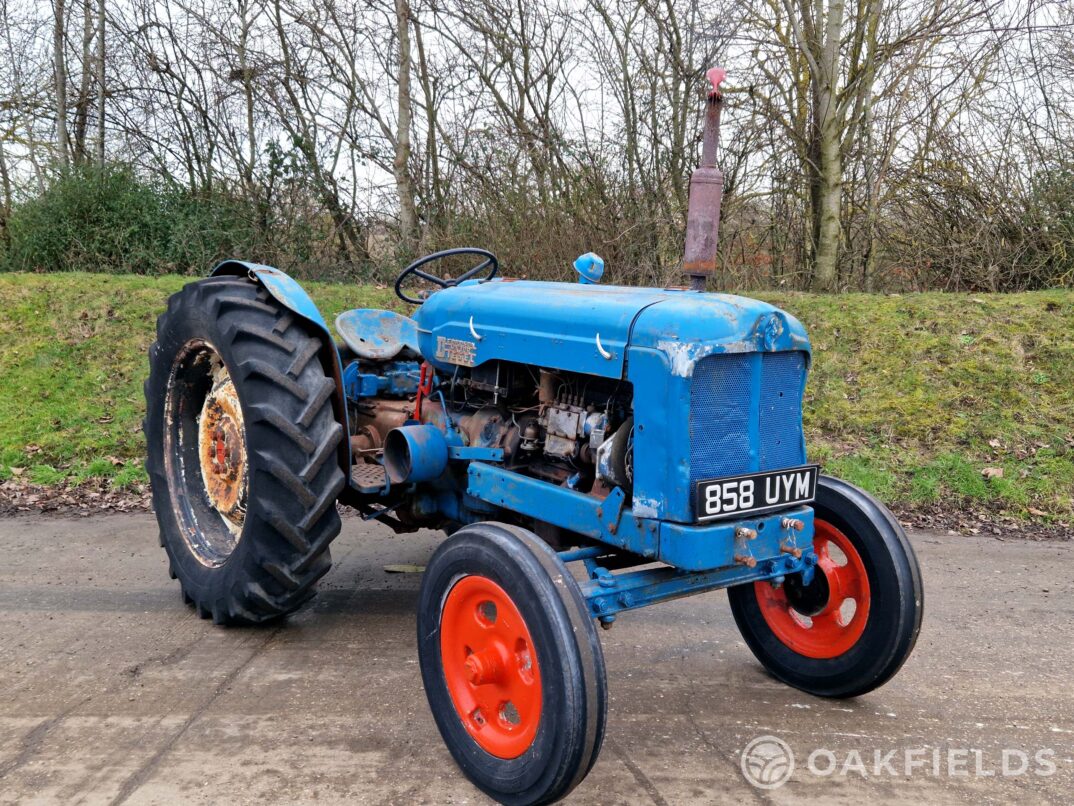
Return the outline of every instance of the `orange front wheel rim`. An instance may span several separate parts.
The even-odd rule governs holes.
[[[828,659],[842,655],[854,647],[864,632],[870,609],[870,588],[865,565],[858,551],[844,533],[828,522],[818,519],[815,523],[814,550],[818,560],[814,581],[808,588],[795,587],[795,582],[789,578],[785,584],[777,588],[767,581],[755,582],[755,591],[763,618],[777,639],[794,651],[804,656],[817,659]]]
[[[451,700],[466,730],[482,749],[499,759],[518,758],[533,744],[540,720],[542,700],[540,672],[535,648],[530,632],[517,607],[501,586],[487,577],[471,575],[457,581],[445,599],[441,614],[440,639],[443,673]]]

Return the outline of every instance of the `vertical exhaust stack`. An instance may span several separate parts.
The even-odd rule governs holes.
[[[715,275],[723,181],[723,176],[716,163],[716,155],[723,98],[719,86],[726,76],[726,71],[716,66],[705,73],[713,88],[707,95],[701,163],[691,174],[683,271],[690,279],[690,285],[693,290],[704,291],[707,277]]]

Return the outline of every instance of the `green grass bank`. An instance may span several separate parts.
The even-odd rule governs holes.
[[[1049,291],[1006,295],[925,294],[825,296],[777,292],[758,295],[798,316],[810,332],[815,352],[804,412],[811,455],[830,472],[859,484],[889,502],[907,505],[981,506],[1027,516],[1067,519],[1074,513],[1074,291]],[[16,476],[40,484],[71,484],[91,478],[108,478],[117,487],[144,483],[140,425],[144,407],[141,388],[155,320],[167,297],[191,279],[74,273],[42,275],[0,273],[0,481]],[[389,289],[312,283],[307,286],[328,319],[350,307],[398,305]]]

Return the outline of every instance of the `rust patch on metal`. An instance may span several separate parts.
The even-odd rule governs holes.
[[[245,519],[247,491],[247,458],[244,423],[236,388],[225,367],[216,359],[212,372],[213,385],[205,399],[199,420],[199,454],[201,474],[210,503],[221,516],[232,534],[239,535]]]

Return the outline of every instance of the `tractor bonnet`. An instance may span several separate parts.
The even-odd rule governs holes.
[[[797,319],[767,303],[733,295],[696,293],[690,291],[523,281],[494,281],[482,283],[470,282],[433,294],[414,314],[422,354],[441,369],[450,370],[454,366],[476,366],[490,360],[504,360],[609,377],[622,378],[628,349],[645,348],[662,353],[672,374],[689,378],[697,361],[710,354],[799,350],[809,352],[809,343],[804,329]]]

